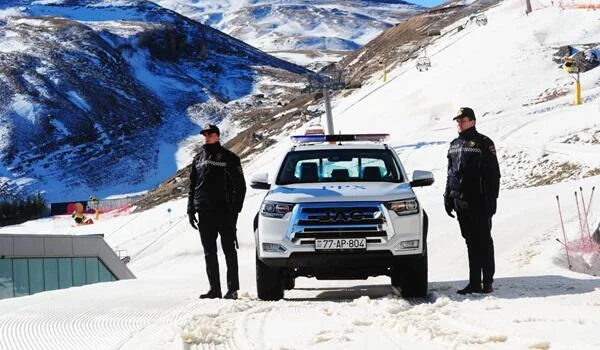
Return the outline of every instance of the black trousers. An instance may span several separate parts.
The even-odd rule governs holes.
[[[466,242],[468,252],[469,266],[469,279],[471,284],[492,283],[495,271],[494,249],[493,240],[491,236],[492,220],[492,216],[487,213],[483,205],[470,203],[460,200],[455,200],[455,206],[462,235]]]
[[[200,236],[204,251],[207,274],[211,290],[217,291],[221,291],[219,267],[217,252],[217,238],[220,234],[222,248],[224,253],[227,267],[227,284],[228,290],[239,290],[238,260],[236,248],[237,242],[236,230],[237,214],[228,213],[226,214],[217,214],[213,212],[199,212],[199,221],[198,225]]]

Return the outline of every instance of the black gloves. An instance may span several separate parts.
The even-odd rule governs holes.
[[[487,202],[487,207],[489,215],[493,215],[496,213],[497,205],[497,201],[494,197],[494,199],[489,199]]]
[[[194,212],[188,212],[189,222],[192,227],[197,230],[198,230],[197,223],[198,225],[198,220],[196,217],[196,213]]]
[[[450,198],[446,196],[444,196],[444,202],[445,210],[448,215],[453,218],[455,217],[452,213],[452,212],[454,209],[453,202],[452,198]]]

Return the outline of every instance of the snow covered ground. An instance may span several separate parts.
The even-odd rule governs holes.
[[[0,349],[182,349],[186,340],[192,349],[483,349],[600,349],[600,277],[600,250],[578,249],[581,232],[573,195],[581,186],[587,202],[593,186],[598,187],[591,204],[590,218],[593,223],[600,219],[599,176],[528,188],[521,183],[534,171],[549,172],[564,161],[576,163],[585,171],[600,168],[596,144],[588,140],[600,127],[600,69],[582,74],[584,105],[573,106],[572,79],[550,60],[556,46],[585,42],[600,42],[600,12],[546,8],[526,15],[519,1],[507,1],[486,13],[490,23],[484,27],[470,26],[455,35],[447,35],[428,49],[433,64],[430,70],[419,74],[411,61],[390,73],[388,84],[373,80],[352,96],[333,101],[335,126],[345,132],[391,132],[390,144],[396,149],[409,172],[415,169],[432,170],[437,178],[435,185],[416,190],[430,217],[429,242],[430,296],[424,300],[405,300],[393,294],[385,277],[354,281],[320,281],[299,277],[295,289],[286,292],[284,301],[266,302],[256,300],[252,219],[265,192],[250,189],[238,223],[241,298],[237,301],[197,299],[208,288],[199,236],[187,223],[185,200],[166,203],[148,211],[100,219],[95,225],[72,228],[70,218],[49,218],[0,229],[4,233],[49,233],[78,234],[101,233],[114,249],[125,249],[132,259],[129,266],[138,279],[78,287],[0,301]],[[459,296],[455,291],[467,284],[467,252],[456,221],[445,215],[442,203],[448,142],[457,134],[452,119],[459,106],[472,106],[478,117],[477,128],[495,141],[501,163],[503,182],[493,229],[497,268],[494,294]],[[253,172],[270,170],[291,144],[283,134],[279,143],[243,166],[248,179]],[[569,270],[564,247],[556,239],[564,240],[555,196],[560,196],[571,255]],[[539,95],[554,89],[567,89],[568,95],[546,100]],[[221,255],[222,278],[225,274],[224,260]]]

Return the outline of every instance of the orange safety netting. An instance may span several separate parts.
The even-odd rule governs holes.
[[[533,11],[538,10],[545,8],[552,7],[558,7],[562,9],[575,9],[600,10],[600,0],[537,0],[529,0]],[[521,0],[525,7],[528,0]]]

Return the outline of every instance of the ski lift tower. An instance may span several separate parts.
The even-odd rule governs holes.
[[[388,57],[387,53],[385,54],[384,54],[382,58],[381,57],[378,63],[379,66],[382,67],[383,72],[382,77],[384,83],[388,82],[387,81],[387,61],[388,61],[387,57]]]
[[[325,130],[327,135],[335,135],[335,130],[333,124],[330,99],[329,90],[341,90],[346,86],[343,71],[340,69],[332,69],[328,75],[328,79],[319,79],[311,74],[307,76],[308,84],[304,90],[309,92],[318,91],[322,91],[325,102],[326,118],[327,125]]]

